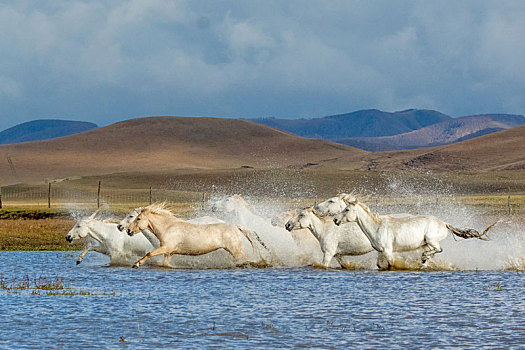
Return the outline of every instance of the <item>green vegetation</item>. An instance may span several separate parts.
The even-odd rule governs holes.
[[[30,295],[47,295],[45,296],[61,295],[76,296],[74,295],[90,296],[111,295],[115,295],[115,293],[95,293],[87,291],[78,291],[71,288],[64,287],[63,278],[57,276],[53,278],[41,277],[36,278],[31,278],[27,275],[26,275],[19,279],[14,277],[10,279],[5,278],[3,275],[0,275],[0,291],[3,291],[7,293],[20,294],[26,291],[31,291]]]
[[[25,220],[37,220],[57,218],[65,218],[69,217],[69,213],[63,210],[49,209],[13,209],[0,209],[0,220],[16,220],[20,219]]]
[[[500,281],[497,281],[499,282],[495,285],[490,285],[485,287],[485,289],[490,290],[496,291],[500,291],[504,289],[504,288]]]

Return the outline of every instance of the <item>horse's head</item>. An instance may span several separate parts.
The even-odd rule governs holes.
[[[74,226],[67,234],[65,238],[67,242],[72,243],[75,241],[80,240],[88,236],[89,230],[83,221],[84,220],[79,220]]]
[[[147,209],[143,209],[139,211],[138,211],[136,216],[130,223],[126,231],[129,236],[132,236],[148,228],[149,221],[148,216],[149,211]]]
[[[349,202],[345,209],[340,213],[339,214],[334,216],[334,223],[339,226],[340,225],[344,223],[351,222],[356,222],[357,220],[357,212],[356,208],[358,204],[357,198],[355,201]]]
[[[344,210],[347,205],[346,201],[350,195],[343,193],[339,195],[328,199],[314,206],[314,211],[315,209],[316,214],[322,217],[327,216],[334,216],[340,213]]]
[[[315,215],[313,213],[313,209],[311,208],[306,208],[304,209],[298,209],[296,215],[289,219],[285,225],[285,229],[289,231],[300,229],[307,228],[311,225],[311,215]]]
[[[90,220],[94,220],[99,211],[97,210],[88,217],[80,218],[75,225],[68,233],[65,238],[69,243],[71,243],[76,240],[82,239],[88,236],[90,230],[89,226]]]
[[[136,208],[131,211],[127,214],[126,214],[125,218],[121,220],[117,226],[117,229],[123,233],[136,218],[139,214],[142,209],[143,208]]]

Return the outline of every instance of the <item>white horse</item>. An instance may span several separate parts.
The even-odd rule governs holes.
[[[347,222],[356,222],[371,243],[372,247],[385,257],[389,267],[394,266],[395,261],[393,252],[411,251],[423,248],[422,260],[423,264],[437,253],[443,252],[440,243],[447,236],[449,231],[460,238],[475,238],[486,240],[483,236],[493,227],[495,223],[486,228],[482,234],[472,229],[458,229],[433,216],[419,216],[397,217],[386,215],[379,215],[372,212],[367,206],[355,199],[339,214],[334,217],[334,222],[337,226]]]
[[[309,265],[322,260],[323,256],[323,253],[319,242],[309,229],[305,228],[306,229],[296,229],[289,231],[300,253],[300,259],[302,263]],[[293,209],[276,215],[271,219],[271,223],[274,227],[278,227],[280,231],[289,220],[297,215],[298,209]]]
[[[191,259],[189,261],[186,259],[175,259],[169,254],[165,254],[163,266],[180,267],[187,267],[204,266],[209,265],[206,260],[214,259],[221,260],[216,262],[222,266],[228,266],[228,263],[225,264],[221,256],[209,256],[208,259],[201,259],[198,261]],[[131,224],[140,213],[143,207],[133,209],[125,215],[125,217],[117,224],[117,229],[122,232]],[[204,224],[225,223],[224,221],[215,217],[207,216],[203,216],[187,220],[189,223],[198,224]],[[147,229],[141,232],[150,242],[154,248],[160,248],[160,243],[157,237]]]
[[[212,205],[212,210],[215,214],[219,214],[223,219],[232,224],[241,225],[251,230],[256,232],[272,253],[273,264],[278,264],[288,266],[296,266],[302,261],[301,254],[296,243],[290,234],[281,227],[276,227],[271,224],[271,220],[263,217],[255,213],[247,202],[241,195],[237,194],[232,196],[215,201]]]
[[[145,236],[141,235],[134,237],[128,237],[120,233],[115,222],[103,221],[95,219],[97,211],[90,216],[80,219],[68,233],[65,238],[70,243],[87,238],[90,244],[78,256],[76,264],[80,264],[86,254],[90,251],[94,251],[109,256],[111,265],[127,265],[131,261],[135,261],[137,257],[143,256],[144,254],[153,249],[154,245]]]
[[[330,266],[331,259],[335,257],[342,267],[346,265],[342,258],[345,256],[357,256],[366,254],[374,250],[373,249],[368,239],[361,231],[357,225],[351,225],[341,228],[334,226],[332,218],[324,221],[315,214],[313,208],[307,208],[303,209],[299,209],[296,216],[292,218],[286,223],[285,228],[289,231],[308,228],[319,242],[323,255],[321,266],[326,268]],[[378,257],[377,265],[382,265],[382,260]]]
[[[160,247],[151,251],[135,263],[132,267],[137,268],[150,258],[157,255],[169,255],[173,254],[186,255],[203,255],[222,248],[231,254],[237,265],[250,263],[257,264],[265,264],[264,259],[258,250],[258,257],[254,261],[245,251],[243,246],[244,238],[249,242],[255,254],[256,251],[254,245],[257,240],[261,246],[265,247],[256,234],[239,226],[229,225],[224,223],[206,224],[193,224],[178,218],[169,210],[165,208],[165,203],[149,205],[137,210],[138,215],[131,221],[126,229],[128,218],[124,219],[119,225],[119,230],[127,230],[128,235],[132,236],[147,229],[153,233],[160,241]]]

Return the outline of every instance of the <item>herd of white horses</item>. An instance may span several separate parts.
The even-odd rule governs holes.
[[[271,218],[256,214],[253,208],[238,194],[214,201],[212,205],[213,216],[205,216],[189,220],[180,219],[164,202],[134,209],[120,221],[96,219],[98,212],[79,220],[65,237],[68,242],[82,242],[86,245],[76,260],[78,265],[90,250],[109,256],[111,265],[128,265],[137,268],[150,259],[151,264],[169,267],[281,266],[313,266],[327,268],[337,263],[342,267],[349,267],[345,258],[364,255],[376,251],[376,264],[379,269],[389,269],[397,266],[405,251],[418,255],[418,267],[424,268],[435,254],[442,252],[440,243],[449,233],[465,239],[474,238],[487,241],[487,233],[495,224],[490,225],[481,233],[473,229],[459,229],[433,216],[404,214],[390,215],[379,215],[371,211],[356,195],[343,193],[311,207],[291,210]],[[197,260],[188,266],[188,255]]]

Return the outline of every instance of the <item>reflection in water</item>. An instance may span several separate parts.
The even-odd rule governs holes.
[[[0,252],[0,274],[7,279],[29,276],[63,277],[64,286],[80,291],[89,291],[91,295],[31,295],[30,291],[15,294],[0,289],[0,329],[0,348],[29,347],[75,348],[84,347],[116,347],[124,343],[136,348],[168,347],[197,348],[213,347],[240,348],[314,347],[318,348],[365,347],[371,348],[411,346],[424,347],[520,347],[525,333],[525,323],[523,290],[525,278],[522,273],[499,271],[388,272],[299,269],[178,270],[146,268],[137,270],[116,267],[100,268],[106,262],[102,256],[94,256],[81,265],[75,266],[75,255],[68,252]]]

